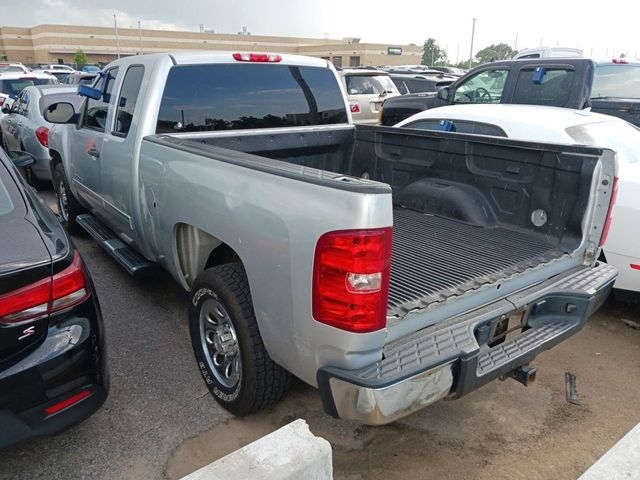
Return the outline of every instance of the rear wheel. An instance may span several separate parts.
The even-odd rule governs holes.
[[[87,212],[78,202],[70,190],[64,173],[64,169],[61,162],[58,162],[54,169],[53,183],[56,195],[59,214],[62,223],[66,228],[69,233],[76,234],[84,231],[76,222],[76,216]]]
[[[205,270],[197,279],[192,290],[189,314],[189,325],[193,348],[200,371],[209,389],[220,405],[233,414],[243,416],[267,407],[279,400],[289,389],[291,374],[271,360],[262,341],[254,313],[248,282],[244,268],[240,263],[229,263]]]

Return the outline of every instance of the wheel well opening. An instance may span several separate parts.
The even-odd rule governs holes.
[[[237,262],[241,262],[240,258],[233,248],[216,237],[194,226],[185,224],[179,224],[176,229],[176,242],[177,254],[183,279],[188,287],[191,287],[200,273],[208,268],[227,263]]]

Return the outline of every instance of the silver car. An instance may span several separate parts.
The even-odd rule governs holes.
[[[51,174],[49,166],[50,160],[48,146],[49,129],[53,126],[43,118],[43,113],[48,106],[57,102],[70,102],[78,109],[82,100],[77,94],[77,86],[43,85],[41,86],[28,86],[22,90],[8,112],[0,120],[0,139],[5,150],[25,151],[31,154],[36,159],[36,163],[29,168],[26,173],[27,179],[32,186],[38,187],[41,183],[51,181]]]

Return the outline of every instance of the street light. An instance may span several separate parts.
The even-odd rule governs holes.
[[[473,18],[471,39],[470,55],[469,60],[469,69],[471,68],[473,55],[473,49],[475,30],[475,26],[477,18]]]
[[[141,26],[141,22],[142,21],[138,20],[139,37],[140,47],[140,54],[142,55],[143,52],[142,47],[142,37]]]
[[[113,16],[114,20],[115,36],[116,40],[117,56],[118,60],[120,57],[120,49],[117,24],[116,14],[114,12]]]

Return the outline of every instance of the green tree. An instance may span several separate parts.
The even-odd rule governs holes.
[[[500,43],[498,44],[493,44],[478,51],[475,56],[476,61],[481,64],[493,61],[508,59],[512,58],[517,52],[513,50],[510,46],[504,43]]]
[[[429,38],[424,42],[422,54],[421,63],[423,65],[435,66],[436,65],[444,65],[447,60],[447,52],[442,48],[438,45],[437,41],[433,38]]]
[[[80,69],[88,63],[88,59],[87,56],[82,49],[78,49],[75,53],[74,58],[74,62],[76,66],[77,69]]]

